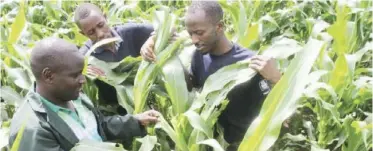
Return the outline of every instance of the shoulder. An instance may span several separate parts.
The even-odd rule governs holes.
[[[11,131],[17,131],[19,130],[21,126],[25,124],[27,128],[36,128],[40,126],[39,121],[40,121],[38,117],[35,113],[28,101],[24,101],[24,102],[17,110],[13,116],[11,123]]]
[[[256,54],[256,52],[247,48],[245,48],[236,43],[235,42],[233,48],[234,54],[232,54],[236,57],[247,59],[250,58]]]
[[[11,121],[9,136],[10,145],[14,142],[16,138],[18,133],[22,132],[23,133],[22,138],[24,137],[37,135],[39,136],[41,135],[46,136],[51,132],[48,130],[49,124],[45,123],[40,119],[39,118],[33,110],[27,100],[21,106],[16,112],[13,117]]]
[[[139,23],[129,22],[131,23],[127,23],[113,26],[113,28],[116,32],[120,33],[124,33],[122,32],[133,30],[145,28],[151,28],[152,30],[153,26],[151,24],[143,23]]]
[[[87,40],[79,49],[79,52],[83,54],[83,55],[87,53],[88,51],[92,46],[93,45],[91,40]]]

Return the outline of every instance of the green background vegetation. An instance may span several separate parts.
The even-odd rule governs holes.
[[[372,149],[372,19],[372,1],[288,1],[220,1],[225,13],[224,19],[227,36],[234,41],[261,54],[275,57],[284,76],[269,95],[262,108],[257,122],[249,127],[244,140],[239,149],[245,151],[252,150],[303,150],[322,151],[326,150],[361,151]],[[161,46],[156,48],[160,53],[156,55],[165,61],[151,66],[139,58],[126,58],[119,63],[107,64],[90,57],[86,58],[88,62],[107,69],[108,76],[98,78],[114,86],[118,92],[119,104],[126,108],[130,113],[143,111],[151,106],[159,110],[163,115],[161,123],[149,128],[148,136],[134,141],[128,150],[206,150],[209,145],[218,151],[227,145],[221,137],[213,138],[211,134],[217,116],[226,105],[225,94],[236,84],[243,80],[249,80],[250,76],[235,76],[239,75],[252,75],[256,73],[246,69],[248,63],[238,63],[223,69],[210,77],[201,92],[187,92],[182,82],[183,76],[179,70],[182,64],[188,67],[190,62],[190,55],[194,48],[188,39],[182,39],[171,45],[167,45],[170,27],[174,26],[182,37],[186,34],[183,21],[186,7],[190,1],[91,1],[99,6],[106,14],[111,25],[116,25],[128,22],[141,22],[161,25],[157,29],[164,32],[156,36]],[[0,59],[1,71],[1,116],[0,143],[2,150],[6,150],[10,121],[17,107],[21,104],[34,79],[31,73],[29,62],[29,52],[37,40],[50,36],[57,36],[70,41],[80,46],[87,40],[79,31],[73,20],[73,11],[79,2],[55,0],[57,1],[5,1],[0,4],[1,16],[0,26],[1,36]],[[83,89],[101,110],[111,111],[110,107],[97,100],[97,89],[92,82],[96,78],[87,76],[88,80]],[[88,142],[77,148],[83,150],[96,145]],[[158,10],[168,10],[173,13],[155,15]],[[101,148],[114,147],[109,144],[101,144]],[[135,88],[132,84],[141,82]],[[143,74],[136,74],[136,70]],[[173,20],[174,24],[168,24]],[[122,72],[125,68],[127,72]]]

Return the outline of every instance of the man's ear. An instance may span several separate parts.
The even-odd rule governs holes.
[[[224,25],[223,21],[219,21],[217,24],[217,31],[221,33],[222,32],[224,32]]]
[[[47,83],[53,83],[54,75],[49,67],[47,67],[43,69],[41,73],[41,76],[43,80]]]

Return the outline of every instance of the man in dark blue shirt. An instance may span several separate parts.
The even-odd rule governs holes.
[[[270,90],[272,85],[278,82],[281,77],[280,71],[275,67],[275,63],[273,59],[257,55],[254,52],[244,48],[228,40],[224,33],[223,12],[221,7],[218,2],[212,1],[193,1],[186,13],[186,26],[193,43],[197,49],[192,58],[191,67],[189,71],[189,77],[187,78],[188,86],[192,86],[196,88],[202,88],[206,79],[222,67],[247,59],[252,59],[249,67],[260,73],[252,79],[233,88],[228,94],[229,103],[226,108],[220,116],[218,121],[224,129],[224,138],[230,145],[226,150],[236,150],[243,138],[250,124],[255,118],[258,115],[263,102]],[[145,60],[154,61],[154,55],[152,45],[155,42],[150,38],[143,46],[141,53]]]
[[[106,16],[96,5],[88,3],[81,3],[76,9],[74,18],[76,23],[80,29],[83,35],[90,39],[80,48],[80,52],[85,53],[97,42],[103,39],[115,37],[119,37],[121,41],[118,41],[104,45],[94,50],[91,56],[93,56],[100,60],[107,62],[117,62],[123,59],[128,56],[136,57],[140,56],[140,48],[149,37],[154,30],[151,24],[145,24],[129,23],[117,26],[111,28],[107,22]],[[99,90],[99,99],[104,102],[108,104],[118,106],[118,113],[122,115],[127,113],[123,108],[118,105],[118,101],[116,92],[115,88],[97,79],[95,82]],[[101,75],[105,74],[102,70],[96,67],[92,66],[88,66],[87,70],[90,74]]]

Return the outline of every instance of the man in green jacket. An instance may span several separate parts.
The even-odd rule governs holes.
[[[100,142],[121,139],[119,140],[130,141],[137,136],[146,136],[145,126],[158,121],[159,112],[152,110],[136,115],[119,116],[119,115],[104,117],[99,111],[95,109],[89,98],[82,93],[82,86],[85,81],[85,77],[82,73],[84,66],[84,56],[80,53],[75,45],[61,39],[51,37],[42,40],[36,44],[31,53],[31,68],[36,80],[34,87],[27,95],[25,101],[16,112],[11,122],[9,144],[11,147],[16,140],[17,134],[23,132],[19,146],[19,150],[24,151],[53,151],[70,150],[77,143],[81,140],[88,140]]]

